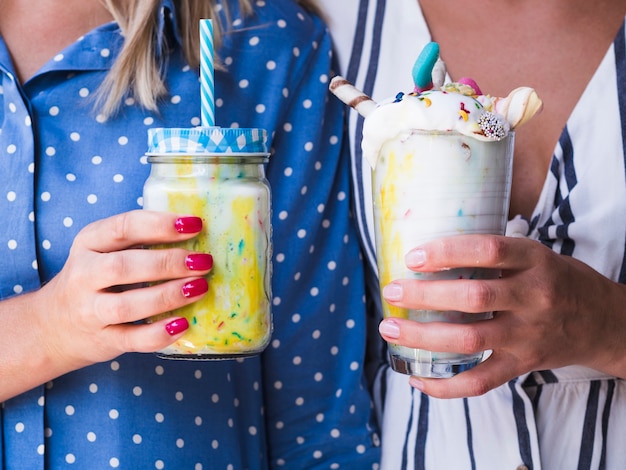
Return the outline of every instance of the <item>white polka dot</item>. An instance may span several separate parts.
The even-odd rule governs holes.
[[[47,147],[45,150],[46,155],[51,157],[55,155],[56,153],[56,149],[53,147]]]
[[[285,20],[281,19],[282,20],[278,20],[277,23],[278,27],[283,28],[285,28],[287,26],[287,22]]]
[[[255,46],[259,44],[260,42],[260,41],[259,37],[253,37],[249,40],[249,44],[252,46]]]
[[[265,112],[266,108],[264,104],[259,104],[255,107],[255,111],[259,114],[261,114]]]
[[[17,110],[17,105],[16,107],[15,103],[11,102],[10,104],[9,102],[9,108],[10,112],[15,113]]]
[[[274,384],[274,388],[277,390],[281,390],[283,387],[283,383],[280,381],[276,381]]]
[[[248,430],[249,434],[252,436],[256,436],[257,434],[257,428],[253,426],[250,426]]]
[[[293,50],[293,54],[295,57],[299,57],[300,55],[300,49],[296,47],[294,47]]]
[[[133,443],[137,444],[141,444],[142,440],[142,436],[138,434],[134,434],[132,437],[132,439]]]
[[[75,455],[74,455],[70,453],[66,455],[65,458],[66,463],[71,464],[75,463],[76,460]]]
[[[90,442],[95,442],[97,437],[96,438],[96,434],[92,432],[88,432],[87,435],[87,440]]]
[[[92,194],[91,194],[87,196],[87,202],[90,204],[94,204],[96,203],[98,199],[96,195]]]
[[[88,96],[89,96],[90,92],[87,88],[81,88],[79,91],[79,96],[84,98]]]
[[[203,422],[202,418],[198,416],[194,420],[194,424],[195,422],[196,426],[201,426]]]
[[[284,98],[288,98],[290,93],[288,88],[283,88],[282,93]]]
[[[172,104],[179,104],[182,100],[182,98],[178,95],[174,95],[176,96],[172,96],[170,100]]]
[[[249,85],[249,81],[245,79],[244,79],[239,82],[239,87],[243,89],[247,88]]]
[[[184,440],[180,438],[176,440],[176,446],[181,449],[184,448]]]
[[[119,418],[119,414],[118,410],[114,409],[113,409],[109,411],[109,418],[114,420]]]
[[[19,285],[15,285],[13,288],[13,292],[16,294],[20,294],[23,293],[23,286]]]
[[[109,464],[111,468],[118,468],[120,464],[119,459],[114,457],[109,460]]]
[[[143,392],[141,387],[137,386],[136,385],[133,389],[133,395],[137,396],[137,397],[141,396]]]
[[[32,123],[31,117],[29,116],[27,116],[24,118],[24,122],[25,126],[30,127],[31,127]]]
[[[25,426],[24,423],[20,422],[17,422],[15,426],[15,431],[19,433],[21,433],[25,430]]]
[[[327,264],[327,268],[332,271],[336,269],[337,265],[335,261],[331,261]]]
[[[302,229],[299,229],[297,233],[298,238],[302,239],[306,237],[306,230]]]
[[[355,371],[359,370],[360,367],[358,362],[355,361],[350,364],[350,370]]]
[[[101,124],[107,122],[108,118],[104,115],[100,114],[96,116],[96,121]]]
[[[114,174],[113,181],[116,183],[120,183],[124,180],[124,176],[120,174],[116,174],[115,176]]]
[[[295,404],[298,406],[302,406],[304,403],[304,398],[300,397],[299,397],[295,400]]]
[[[213,394],[211,398],[212,402],[214,403],[218,403],[219,401],[219,395],[217,394]]]
[[[58,54],[52,59],[56,62],[59,62],[63,60],[64,59],[64,55],[62,54]]]
[[[123,146],[127,144],[128,144],[129,140],[128,137],[124,136],[120,136],[118,139],[118,144]]]
[[[322,458],[323,455],[321,451],[317,450],[313,452],[313,456],[315,459],[319,459]]]
[[[69,416],[73,416],[75,412],[75,408],[71,405],[67,405],[65,408],[65,413]]]
[[[304,147],[305,151],[309,151],[313,150],[314,146],[312,142],[307,142]]]
[[[346,327],[349,329],[353,329],[355,326],[355,321],[352,319],[350,319],[346,321]]]
[[[110,50],[106,48],[104,48],[100,51],[100,55],[105,58],[110,56]]]
[[[285,123],[283,126],[283,130],[286,132],[291,132],[293,128],[292,124],[290,123]]]
[[[181,392],[179,391],[175,393],[175,397],[176,401],[181,402],[182,402],[184,398],[184,394]]]
[[[15,201],[17,196],[15,192],[13,191],[9,191],[7,194],[7,199],[9,202],[13,202]]]
[[[51,195],[48,191],[44,192],[40,195],[42,201],[46,202],[50,201],[51,197]]]
[[[324,84],[328,83],[329,79],[328,75],[326,74],[322,74],[319,79],[320,79],[320,82]]]
[[[272,60],[271,60],[266,63],[266,68],[269,70],[275,70],[277,66],[276,62]]]
[[[309,109],[311,108],[313,104],[311,100],[309,99],[307,99],[303,101],[303,106],[305,109]]]
[[[98,389],[98,385],[94,383],[91,383],[89,387],[89,391],[93,394],[97,393]]]
[[[292,321],[293,323],[297,323],[300,322],[301,318],[301,315],[297,313],[296,313],[292,315]]]
[[[45,250],[49,250],[51,247],[51,242],[48,240],[43,240],[41,244],[42,246]]]
[[[336,136],[332,136],[329,140],[329,141],[331,145],[335,145],[339,142],[339,138]]]
[[[315,287],[310,289],[310,295],[314,297],[318,296],[319,294],[319,288]]]
[[[164,422],[165,418],[163,414],[161,413],[156,413],[155,416],[155,422],[156,420],[159,424],[160,423]]]
[[[45,445],[41,444],[37,447],[37,454],[40,455],[44,455],[45,451]]]
[[[16,153],[17,149],[16,145],[12,144],[11,144],[9,145],[8,145],[6,150],[8,154],[12,154]]]
[[[76,176],[74,174],[70,173],[69,172],[66,176],[67,181],[72,182],[76,181]]]

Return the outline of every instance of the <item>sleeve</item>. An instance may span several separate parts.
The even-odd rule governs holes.
[[[371,468],[379,462],[378,437],[364,371],[366,328],[364,270],[355,223],[350,212],[350,179],[348,147],[344,141],[344,105],[327,91],[332,61],[330,37],[324,25],[313,17],[294,48],[294,60],[289,79],[289,103],[277,123],[268,175],[273,190],[273,340],[263,355],[263,383],[265,395],[267,432],[271,466],[290,468]]]

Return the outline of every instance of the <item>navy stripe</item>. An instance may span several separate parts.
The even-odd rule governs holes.
[[[464,407],[466,424],[467,432],[467,442],[468,450],[470,458],[470,465],[471,470],[476,470],[476,464],[473,446],[473,433],[470,416],[469,409],[469,402],[467,398],[463,398]]]
[[[556,375],[551,371],[553,370],[543,370],[538,372],[544,381],[544,383],[558,383],[558,379]]]
[[[515,387],[515,380],[511,380],[508,384],[510,390],[511,390],[513,411],[518,437],[518,444],[521,458],[523,463],[529,470],[533,470],[533,465],[531,443],[523,400],[518,393]]]
[[[413,423],[413,419],[415,402],[414,392],[412,391],[411,407],[409,411],[409,419],[406,430],[405,439],[402,452],[402,456],[401,470],[406,470],[408,466],[408,447],[410,440],[409,438]]]
[[[616,70],[616,80],[618,100],[621,120],[622,138],[624,157],[625,173],[626,171],[626,27],[624,22],[614,42]],[[626,245],[623,252],[624,254],[621,271],[618,279],[620,283],[626,283]]]
[[[586,470],[591,468],[593,453],[593,445],[595,438],[596,421],[598,412],[599,394],[601,381],[595,380],[590,382],[590,386],[582,432],[581,448],[579,456],[578,470]]]
[[[567,126],[560,137],[560,145],[562,149],[563,155],[564,176],[567,187],[567,191],[568,195],[558,207],[559,213],[562,223],[557,229],[557,239],[562,240],[561,254],[572,256],[576,243],[569,237],[568,230],[570,225],[576,221],[569,200],[569,194],[577,184],[577,179],[574,161],[574,150],[570,135]]]
[[[560,145],[562,149],[563,155],[564,174],[566,183],[567,184],[568,194],[577,185],[577,179],[574,164],[574,150],[570,135],[567,127],[565,127],[559,140]]]
[[[601,458],[599,468],[599,470],[605,470],[606,468],[607,438],[608,440],[608,429],[612,404],[613,400],[614,392],[616,385],[616,380],[610,380],[607,384],[607,388],[606,401],[605,401],[602,419],[602,436],[603,440],[602,447]]]
[[[421,394],[421,398],[417,431],[414,456],[415,470],[425,470],[426,466],[425,462],[426,460],[426,444],[429,425],[429,413],[430,397],[424,394]]]
[[[375,84],[380,53],[380,47],[384,17],[386,5],[386,0],[377,0],[372,36],[371,51],[364,84],[362,90],[366,95],[371,95]],[[359,137],[362,133],[364,119],[360,114],[357,118],[355,134],[355,142],[353,142],[353,149],[355,173],[359,179],[358,190],[358,205],[362,208],[366,207],[365,197],[370,198],[369,194],[365,195],[363,192],[363,186],[360,179],[363,172],[363,159],[361,145]],[[360,215],[361,219],[358,223],[363,227],[361,231],[370,262],[375,263],[375,254],[374,244],[367,229],[367,222],[364,208]],[[361,57],[352,56],[350,60],[360,64]],[[356,82],[356,73],[355,76],[348,75],[347,79],[352,82]],[[362,49],[358,52],[362,53]]]
[[[355,31],[350,59],[346,75],[347,80],[353,83],[356,79],[362,54],[366,30],[366,22],[369,0],[361,0],[359,6],[357,18],[357,28]]]

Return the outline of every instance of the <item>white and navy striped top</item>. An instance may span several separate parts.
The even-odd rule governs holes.
[[[623,380],[577,366],[537,372],[520,377],[480,397],[464,399],[440,400],[425,396],[408,386],[406,377],[389,370],[376,329],[381,314],[373,308],[371,336],[375,393],[382,429],[383,469],[495,469],[626,469],[626,386]],[[557,252],[578,258],[613,280],[626,283],[625,247],[626,243],[626,50],[625,29],[623,25],[569,119],[555,150],[540,198],[530,223],[530,237],[540,240]],[[342,75],[377,101],[407,87],[413,61],[431,37],[417,0],[323,0],[338,51]],[[376,273],[371,210],[369,168],[362,158],[360,144],[363,119],[352,111],[348,122],[351,139],[353,181],[355,188],[354,204],[371,273]],[[372,305],[377,305],[377,280],[371,275]]]

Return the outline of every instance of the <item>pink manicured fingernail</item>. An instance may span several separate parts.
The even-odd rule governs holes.
[[[202,227],[202,219],[199,217],[188,216],[190,217],[182,217],[177,219],[175,223],[175,229],[180,233],[197,233],[201,231]]]
[[[170,336],[176,335],[188,329],[189,325],[187,318],[181,317],[170,322],[165,325],[165,329]]]
[[[405,258],[405,263],[410,267],[417,267],[421,266],[425,263],[426,259],[426,255],[423,249],[415,249],[408,252]]]
[[[402,285],[397,283],[390,283],[383,288],[383,295],[385,299],[394,301],[397,300],[401,300],[403,293]]]
[[[383,335],[387,337],[392,339],[396,339],[400,337],[400,329],[398,324],[394,320],[388,319],[384,319],[379,325],[379,332]]]
[[[182,286],[182,291],[183,295],[188,298],[198,296],[203,294],[208,291],[208,281],[204,278],[200,278],[189,282]]]
[[[420,391],[423,391],[424,389],[424,382],[421,380],[415,377],[411,377],[409,380],[409,384],[413,387]]]
[[[213,257],[209,254],[199,253],[197,254],[191,254],[186,257],[185,262],[188,269],[193,270],[208,270],[212,268],[213,264]]]

